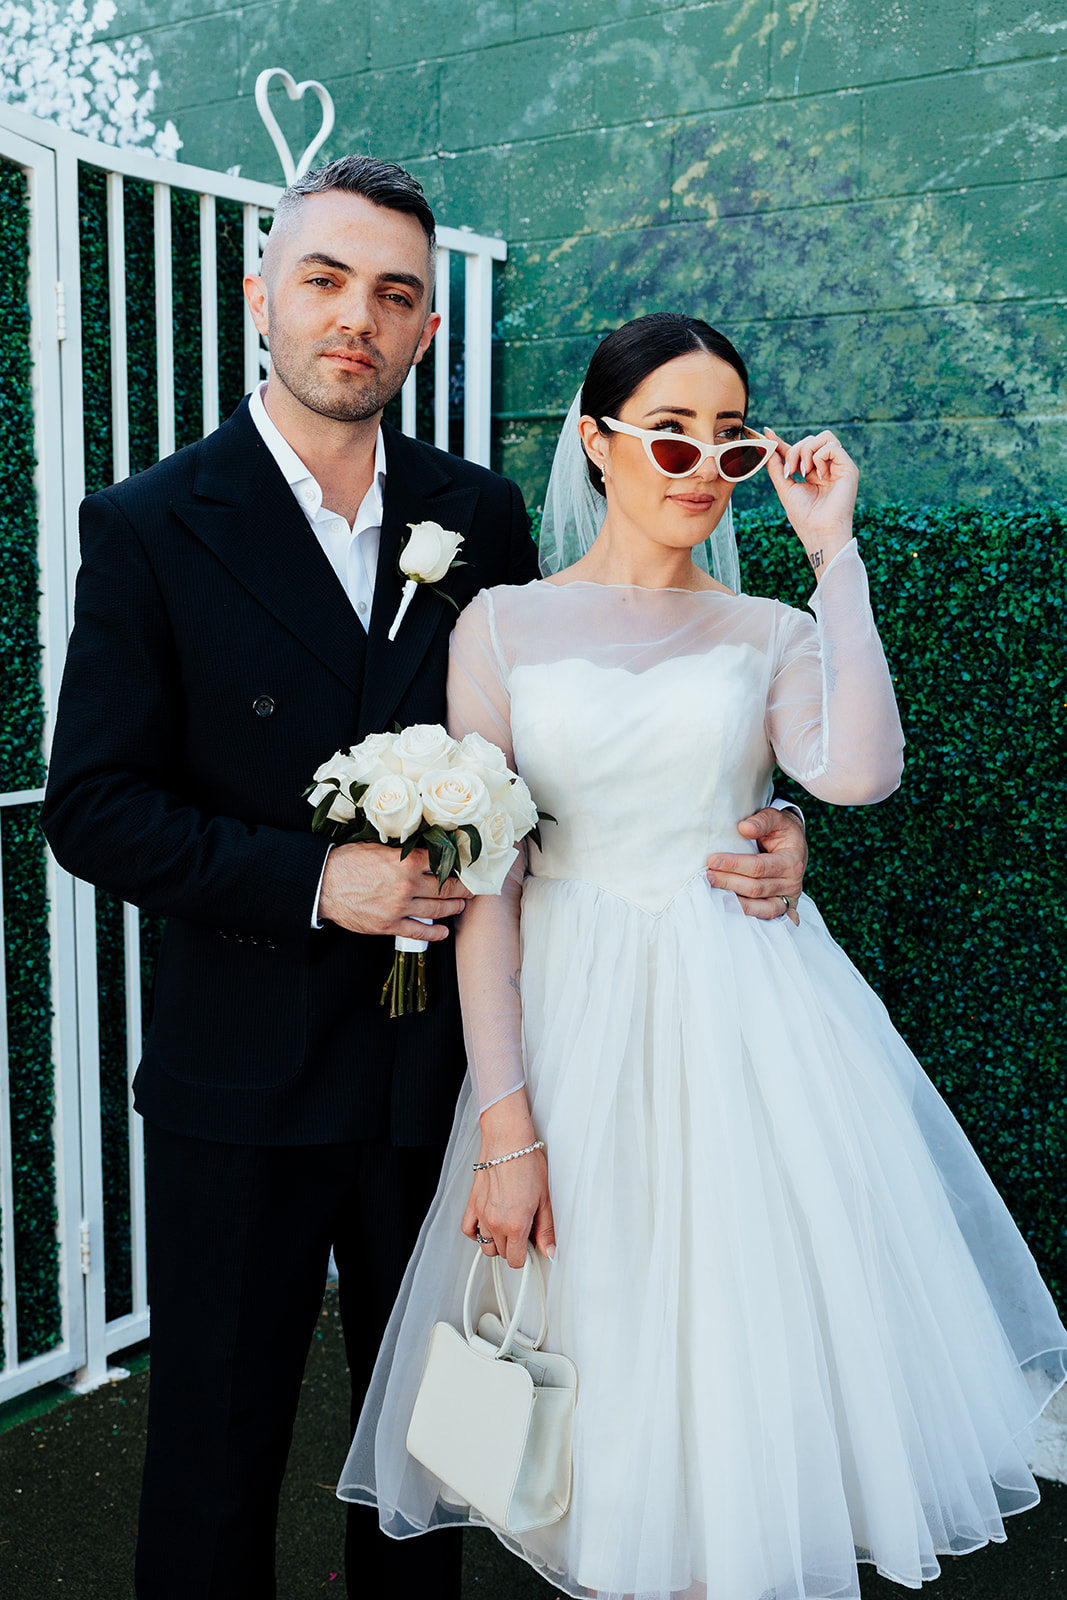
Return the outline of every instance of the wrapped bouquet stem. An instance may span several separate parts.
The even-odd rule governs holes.
[[[425,848],[440,893],[453,873],[472,894],[499,894],[518,853],[517,844],[528,836],[540,846],[539,823],[554,818],[539,812],[524,781],[508,768],[502,751],[475,732],[455,741],[440,724],[419,724],[389,734],[377,732],[319,767],[305,796],[314,809],[312,830],[329,835],[337,844],[377,842],[400,849],[403,860],[415,849]],[[394,1018],[427,1008],[426,942],[397,936],[393,963],[381,996]]]
[[[381,1004],[389,1004],[391,1018],[426,1009],[427,995],[425,976],[425,953],[428,948],[428,941],[397,936],[395,940],[395,955],[393,964],[382,991]],[[429,919],[415,918],[411,920],[430,922]]]

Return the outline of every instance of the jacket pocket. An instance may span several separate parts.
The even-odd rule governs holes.
[[[184,1082],[217,1087],[258,1089],[279,1086],[300,1071],[306,1050],[308,977],[307,963],[255,936],[214,931],[170,920],[163,935],[155,981],[153,1013],[145,1051],[170,1075]]]

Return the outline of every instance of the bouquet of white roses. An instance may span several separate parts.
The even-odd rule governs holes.
[[[339,752],[319,767],[305,796],[314,809],[312,830],[328,834],[338,843],[378,842],[400,848],[402,859],[418,848],[425,848],[440,890],[453,872],[473,894],[499,894],[518,853],[517,844],[528,835],[540,847],[539,821],[556,819],[539,812],[524,781],[507,767],[503,751],[475,732],[457,741],[440,725],[422,723],[395,732],[371,734],[347,752]],[[424,963],[426,942],[397,937],[395,959],[381,996],[395,1017],[426,1008]]]

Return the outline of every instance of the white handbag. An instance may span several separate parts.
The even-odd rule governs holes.
[[[434,1324],[406,1440],[407,1450],[452,1491],[446,1498],[471,1506],[504,1531],[523,1532],[553,1524],[567,1513],[571,1490],[571,1433],[577,1386],[575,1366],[564,1356],[540,1351],[548,1329],[542,1265],[531,1245],[522,1273],[514,1312],[509,1319],[500,1258],[490,1261],[498,1313],[484,1312],[475,1330],[471,1319],[474,1287],[483,1257],[479,1250],[468,1277],[463,1306],[463,1333],[444,1321]],[[541,1305],[540,1329],[535,1340],[518,1331],[530,1281],[536,1281]]]

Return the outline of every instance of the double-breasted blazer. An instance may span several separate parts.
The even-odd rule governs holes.
[[[386,637],[403,591],[396,561],[406,524],[430,519],[463,535],[462,561],[442,582],[461,608],[483,586],[535,578],[536,557],[520,492],[510,481],[405,437],[383,423],[387,471],[377,576],[369,634],[364,631],[301,509],[243,405],[218,431],[143,473],[85,500],[75,618],[58,710],[43,821],[55,857],[73,874],[166,919],[135,1098],[142,1114],[173,1131],[235,1143],[304,1144],[388,1136],[397,1144],[434,1144],[446,1138],[464,1065],[451,941],[430,948],[430,1007],[422,1014],[393,1021],[379,1002],[393,941],[310,924],[328,841],[312,833],[304,791],[321,761],[372,731],[444,719],[448,641],[457,613],[440,595],[420,586],[393,644]]]

